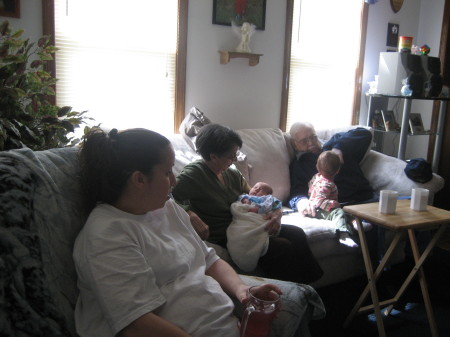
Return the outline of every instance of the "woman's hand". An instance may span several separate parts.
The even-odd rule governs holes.
[[[252,288],[252,293],[258,295],[258,297],[263,298],[273,298],[270,295],[271,292],[274,292],[281,296],[282,292],[280,288],[273,284],[267,283],[268,284],[263,284],[259,286],[256,286]],[[245,297],[241,300],[241,298],[237,298],[241,303],[246,304],[250,299],[250,295],[249,297],[248,289],[245,293]]]
[[[270,235],[275,235],[279,232],[281,224],[281,220],[282,214],[281,209],[278,209],[273,211],[266,214],[265,214],[264,218],[265,220],[269,220],[265,227],[265,229],[268,233]]]
[[[190,218],[190,221],[194,229],[200,237],[203,241],[204,240],[208,239],[210,233],[209,230],[209,226],[201,220],[199,216],[195,213],[191,211],[187,212]]]

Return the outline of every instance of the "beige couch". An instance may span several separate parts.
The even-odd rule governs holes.
[[[238,159],[236,166],[248,181],[252,185],[259,181],[265,181],[273,187],[275,196],[284,201],[288,199],[290,190],[289,165],[294,155],[289,136],[278,129],[253,129],[237,130],[243,140],[242,154],[246,155]],[[297,213],[283,216],[282,223],[300,226],[306,233],[312,250],[324,271],[324,276],[312,286],[319,287],[339,282],[364,273],[364,268],[360,248],[352,248],[339,244],[335,232],[335,227],[330,221],[313,219],[304,217]],[[408,178],[404,172],[406,162],[369,149],[361,164],[362,169],[375,191],[390,189],[398,191],[400,196],[410,196],[412,187],[423,187],[430,190],[432,199],[434,194],[442,188],[444,184],[443,178],[435,174],[431,180],[425,184],[416,183]],[[173,135],[171,139],[176,153],[175,174],[179,173],[185,165],[199,157],[183,138],[181,135]],[[349,130],[350,128],[327,130],[317,130],[319,138],[324,141],[328,139],[337,132]],[[401,249],[396,252],[393,263],[402,261],[404,255]],[[224,248],[215,247],[223,258],[232,261]]]

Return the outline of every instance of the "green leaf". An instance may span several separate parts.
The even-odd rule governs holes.
[[[75,130],[74,125],[68,121],[62,121],[62,125],[66,130],[70,132],[74,132]]]
[[[37,60],[33,61],[30,65],[30,67],[34,69],[35,68],[37,68],[43,64],[43,61],[39,60]]]
[[[73,107],[67,106],[63,106],[65,107],[60,108],[57,113],[58,117],[62,117],[67,115],[71,112],[72,108]]]
[[[16,31],[11,35],[11,37],[17,39],[15,38],[20,38],[24,32],[24,31],[25,30],[21,29]]]
[[[45,36],[39,39],[36,43],[22,37],[23,31],[11,32],[8,20],[0,24],[0,150],[16,148],[27,146],[33,149],[47,149],[53,147],[61,147],[76,143],[77,141],[66,135],[72,132],[87,120],[94,120],[86,115],[86,111],[80,112],[72,111],[71,107],[59,107],[49,102],[50,98],[55,95],[54,86],[57,80],[49,73],[43,69],[44,62],[53,60],[52,54],[58,49],[50,44],[51,37]]]
[[[7,120],[3,122],[3,124],[7,133],[12,135],[18,137],[20,136],[20,132],[18,128],[10,121]]]
[[[48,61],[53,60],[53,57],[47,53],[43,52],[39,52],[37,53],[40,59],[40,60],[44,61]]]

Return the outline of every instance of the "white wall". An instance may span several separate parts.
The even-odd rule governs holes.
[[[219,50],[233,51],[239,43],[239,38],[233,34],[231,27],[212,24],[212,1],[198,0],[189,0],[189,7],[188,46],[187,59],[186,109],[195,106],[206,113],[209,118],[215,122],[225,124],[233,128],[272,127],[278,127],[280,115],[282,70],[283,70],[284,36],[286,9],[286,0],[267,0],[265,30],[257,30],[251,39],[250,47],[254,53],[263,54],[258,65],[249,67],[247,59],[233,58],[228,64],[222,65],[219,61]]]
[[[441,32],[445,0],[428,0],[421,3],[418,31],[417,45],[421,46],[426,43],[430,48],[430,56],[439,57]],[[418,136],[416,137],[409,137],[406,152],[406,158],[420,157],[425,158],[427,157],[429,136]],[[421,113],[425,129],[429,129],[431,124],[431,114],[433,102],[429,101],[415,101],[412,107],[412,112]]]
[[[15,18],[4,17],[0,17],[0,21],[9,20],[12,30],[24,29],[23,38],[30,38],[30,41],[37,41],[42,35],[43,30],[42,17],[42,0],[21,0],[20,17],[19,19]]]
[[[220,65],[218,50],[234,50],[239,40],[232,32],[231,27],[212,24],[212,0],[189,0],[186,102],[186,112],[191,106],[196,106],[207,114],[212,121],[239,128],[279,127],[282,77],[283,67],[285,17],[286,13],[286,0],[267,0],[265,31],[256,31],[250,44],[253,52],[263,54],[258,65],[250,67],[247,59],[231,59],[227,65]],[[438,56],[443,9],[445,0],[405,0],[402,9],[395,14],[390,7],[390,0],[380,0],[375,4],[369,6],[369,18],[366,45],[363,79],[363,93],[368,89],[367,81],[372,81],[378,70],[379,53],[386,50],[387,26],[389,22],[400,24],[400,35],[414,36],[413,43],[420,46],[426,42],[431,48],[430,56]],[[21,19],[8,19],[14,28],[26,29],[25,35],[37,40],[42,34],[42,13],[40,0],[21,0]],[[407,149],[407,157],[426,157],[427,142],[428,138],[421,136],[410,140]],[[421,112],[425,126],[429,127],[429,107],[413,103],[413,112]],[[361,101],[360,123],[365,123],[367,114],[367,101],[364,94]]]
[[[365,55],[363,79],[363,88],[362,92],[365,93],[369,88],[367,83],[374,80],[374,76],[378,73],[379,56],[380,52],[385,52],[388,47],[386,47],[387,37],[387,31],[388,23],[395,23],[399,25],[399,36],[413,36],[413,44],[417,44],[416,39],[417,35],[420,10],[420,0],[409,0],[405,1],[400,11],[396,13],[392,11],[389,0],[381,0],[375,4],[369,6],[369,17],[367,31]],[[367,106],[368,100],[363,93],[361,102],[360,115],[360,123],[365,123],[367,119]]]
[[[399,23],[400,30],[399,35],[412,36],[414,45],[421,46],[425,44],[430,46],[430,56],[439,56],[439,50],[444,6],[445,0],[405,0],[401,10],[395,14],[391,9],[389,0],[380,0],[379,2],[369,7],[369,19],[366,43],[363,83],[363,92],[368,90],[367,81],[373,81],[378,70],[379,52],[386,51],[387,23]],[[405,157],[409,158],[420,157],[426,158],[428,149],[428,136],[409,136]],[[432,102],[426,101],[413,101],[411,112],[420,112],[426,129],[430,129]],[[385,153],[392,155],[397,155],[398,147],[398,135],[390,134],[385,137]],[[367,119],[367,106],[368,100],[363,93],[360,109],[360,123],[364,124]],[[401,113],[403,102],[391,99],[390,106],[398,105],[398,118],[401,118]]]

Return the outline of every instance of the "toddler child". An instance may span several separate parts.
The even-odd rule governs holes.
[[[347,223],[345,214],[338,200],[338,190],[333,178],[340,172],[341,162],[339,156],[332,151],[324,151],[319,155],[316,166],[319,173],[314,175],[309,184],[309,190],[308,192],[310,205],[316,210],[316,218],[334,221],[340,237],[338,241],[350,247],[356,247],[359,245],[349,236],[354,233],[353,227]]]

